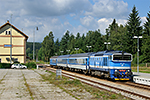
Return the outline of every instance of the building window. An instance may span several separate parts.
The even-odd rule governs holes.
[[[12,58],[13,63],[14,62],[18,62],[18,58]]]
[[[10,35],[12,33],[10,31],[6,31],[6,35]]]
[[[9,44],[4,44],[5,49],[6,48],[9,48],[13,46]]]
[[[6,59],[9,63],[10,59],[10,58],[6,58]]]

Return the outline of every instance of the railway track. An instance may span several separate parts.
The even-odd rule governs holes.
[[[141,84],[130,82],[124,82],[126,83],[121,83],[121,84],[134,87],[136,88],[143,89],[149,91],[150,91],[150,86],[148,85]],[[119,81],[119,83],[120,83],[120,82]]]
[[[143,99],[150,100],[150,94],[149,96],[150,92],[149,94],[144,94],[140,91],[144,91],[142,90],[145,89],[146,89],[148,93],[149,89],[149,88],[147,89],[146,85],[143,89],[142,87],[143,86],[136,85],[135,87],[134,83],[126,82],[124,83],[126,84],[122,83],[121,83],[115,82],[117,83],[110,82],[106,82],[106,80],[99,79],[88,76],[82,75],[74,72],[70,72],[63,70],[62,73],[63,76],[68,77],[72,79],[77,79],[84,83],[98,88],[101,89],[108,91],[112,91],[111,92],[119,94],[120,93],[125,96],[129,98],[134,99],[140,100]],[[50,67],[46,67],[48,68],[45,68],[45,70],[52,71],[52,72],[56,72],[56,69]],[[132,87],[132,89],[130,89],[126,88],[128,86]],[[122,84],[123,86],[119,86]],[[133,89],[136,88],[136,90]],[[137,90],[138,87],[138,92]],[[125,86],[126,85],[126,86],[125,88]]]

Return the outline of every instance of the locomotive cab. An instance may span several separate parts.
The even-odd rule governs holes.
[[[111,72],[111,76],[110,77],[115,80],[131,80],[132,78],[131,63],[132,59],[132,55],[128,53],[122,53],[124,52],[120,53],[115,53],[109,58],[111,59],[110,64],[110,68],[112,68],[110,74]]]

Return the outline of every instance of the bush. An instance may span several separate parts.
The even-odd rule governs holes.
[[[29,62],[25,64],[27,67],[27,68],[32,69],[32,68],[36,68],[36,63],[34,62]]]
[[[0,63],[0,68],[11,68],[11,65],[13,64],[7,63]]]

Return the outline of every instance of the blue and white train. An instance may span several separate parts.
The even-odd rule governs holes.
[[[102,77],[106,77],[110,78],[114,80],[132,80],[132,73],[131,68],[132,54],[123,52],[121,51],[100,51],[102,52],[98,52],[94,53],[95,52],[89,53],[74,54],[68,55],[54,56],[50,58],[50,66],[60,67],[64,69],[78,71],[83,71],[85,75],[86,74],[97,75]]]

